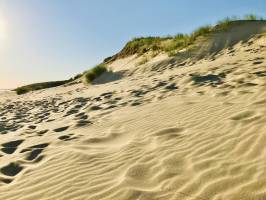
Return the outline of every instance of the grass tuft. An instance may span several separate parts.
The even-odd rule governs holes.
[[[259,20],[259,17],[253,14],[247,14],[249,15],[245,15],[244,18],[246,20],[251,20],[252,21]]]
[[[147,63],[149,60],[147,56],[144,56],[137,64],[136,62],[136,66],[142,65]]]
[[[104,73],[107,72],[107,68],[105,64],[100,64],[91,69],[85,72],[84,77],[85,75],[85,79],[87,83],[90,83],[98,77]]]
[[[16,88],[15,90],[18,95],[24,94],[29,92],[32,91],[44,89],[49,88],[60,86],[70,82],[71,81],[73,80],[71,79],[68,80],[60,81],[45,82],[41,83],[37,83],[24,86]]]
[[[16,89],[15,90],[18,95],[21,95],[26,93],[30,91],[30,90],[25,87],[21,87]]]

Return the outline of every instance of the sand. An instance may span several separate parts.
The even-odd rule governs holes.
[[[237,43],[213,56],[193,62],[189,60],[183,63],[173,62],[164,55],[159,55],[142,66],[136,66],[141,58],[131,57],[116,61],[109,66],[116,74],[109,79],[107,75],[96,81],[94,85],[78,84],[42,90],[18,96],[11,92],[0,93],[0,146],[0,199],[7,200],[184,200],[251,200],[266,199],[266,50],[266,36],[252,37],[247,43]]]

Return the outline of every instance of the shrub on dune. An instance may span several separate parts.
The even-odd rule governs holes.
[[[18,88],[17,87],[16,92],[18,95],[24,94],[30,91],[25,88]]]
[[[90,83],[104,73],[107,72],[107,68],[105,64],[102,64],[98,65],[91,69],[86,72],[85,73],[85,79],[87,83]]]
[[[14,91],[19,95],[27,93],[31,91],[39,90],[44,89],[60,86],[70,82],[71,81],[73,80],[71,79],[67,80],[61,81],[55,81],[47,82],[37,83],[24,86],[16,88]]]

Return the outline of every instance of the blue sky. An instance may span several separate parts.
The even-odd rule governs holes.
[[[11,88],[21,85],[36,82],[65,79],[69,78],[78,73],[83,71],[96,64],[101,62],[104,58],[114,54],[120,50],[128,40],[138,36],[150,36],[175,34],[180,32],[189,33],[199,26],[208,24],[212,24],[228,16],[242,16],[246,14],[253,13],[265,18],[266,0],[203,0],[199,1],[195,0],[0,0],[0,88]]]

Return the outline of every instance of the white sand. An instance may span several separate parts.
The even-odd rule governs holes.
[[[266,53],[266,36],[259,38],[255,37],[247,43],[238,43],[231,49],[225,49],[211,60],[206,59],[179,67],[179,63],[169,63],[166,55],[160,55],[144,65],[136,67],[138,60],[133,57],[114,62],[111,66],[116,73],[124,73],[123,79],[119,76],[113,77],[111,82],[100,84],[106,78],[99,79],[96,85],[88,86],[81,84],[38,91],[20,96],[10,93],[0,95],[0,133],[2,149],[0,153],[0,200],[7,200],[183,200],[240,200],[251,200],[266,199]],[[150,71],[155,68],[161,72]]]

